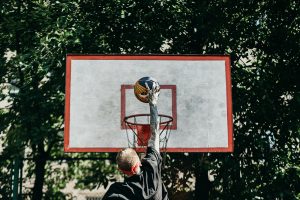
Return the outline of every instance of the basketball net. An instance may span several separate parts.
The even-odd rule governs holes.
[[[148,142],[151,136],[150,119],[150,114],[138,114],[136,115],[132,115],[124,118],[124,121],[126,125],[126,131],[128,143],[128,147],[133,148],[137,150],[141,150],[145,152],[148,145]],[[159,114],[159,124],[160,124],[159,128],[160,148],[163,153],[164,151],[164,157],[166,156],[165,152],[166,153],[168,141],[170,135],[173,119],[171,116]],[[134,134],[129,134],[128,130],[132,130],[130,131]]]

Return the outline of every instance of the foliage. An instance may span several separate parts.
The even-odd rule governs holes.
[[[300,6],[298,1],[288,0],[235,1],[231,0],[218,1],[166,0],[150,0],[144,1],[122,0],[98,1],[94,0],[26,1],[1,1],[0,24],[0,87],[1,91],[0,100],[7,105],[0,110],[0,140],[2,144],[0,159],[0,192],[3,197],[8,197],[11,192],[11,171],[14,157],[29,158],[26,169],[26,178],[35,180],[33,193],[37,194],[43,190],[38,183],[43,183],[46,190],[45,197],[56,196],[62,198],[60,191],[69,180],[78,179],[78,187],[91,189],[108,183],[116,169],[110,163],[114,155],[101,154],[65,154],[62,150],[64,97],[65,53],[74,53],[181,54],[229,54],[231,58],[235,148],[233,154],[221,154],[217,153],[201,155],[193,154],[169,154],[164,172],[164,178],[171,194],[181,191],[191,191],[195,189],[189,181],[195,177],[199,167],[213,172],[214,178],[210,194],[212,199],[299,199],[300,133],[299,113],[300,95],[299,91],[300,35]],[[75,161],[80,157],[86,159],[94,157],[100,160]],[[60,169],[55,164],[69,167]]]

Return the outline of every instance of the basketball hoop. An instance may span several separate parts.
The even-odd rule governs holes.
[[[131,115],[124,118],[124,122],[126,125],[126,130],[127,136],[128,142],[128,146],[132,148],[144,148],[148,146],[148,142],[151,136],[150,119],[150,114],[134,114],[136,115]],[[160,147],[165,150],[166,150],[169,137],[171,129],[173,119],[172,117],[167,115],[159,114],[159,120]],[[129,135],[127,131],[129,127],[133,133],[133,135]]]

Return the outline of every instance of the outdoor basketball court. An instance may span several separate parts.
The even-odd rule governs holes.
[[[149,105],[136,100],[133,90],[133,85],[141,77],[149,76],[157,79],[161,87],[158,105],[158,113],[165,116],[161,121],[168,120],[170,116],[173,122],[161,127],[163,134],[170,134],[164,136],[167,140],[167,146],[163,150],[170,152],[233,152],[232,108],[231,91],[230,62],[229,56],[190,56],[138,55],[134,56],[122,55],[67,55],[65,125],[64,148],[66,152],[116,152],[125,147],[132,146],[139,151],[143,151],[143,146],[138,142],[134,143],[138,130],[133,130],[123,121],[127,117],[134,116],[145,115],[149,114]],[[144,117],[142,124],[148,124],[147,117]],[[130,144],[129,140],[134,141]]]

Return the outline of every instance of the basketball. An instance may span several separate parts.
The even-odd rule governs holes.
[[[137,99],[145,103],[149,103],[148,98],[148,91],[146,86],[146,82],[147,84],[150,90],[151,90],[154,84],[152,83],[157,83],[155,84],[159,85],[156,79],[155,79],[151,77],[142,77],[144,78],[140,78],[134,85],[134,93]]]

